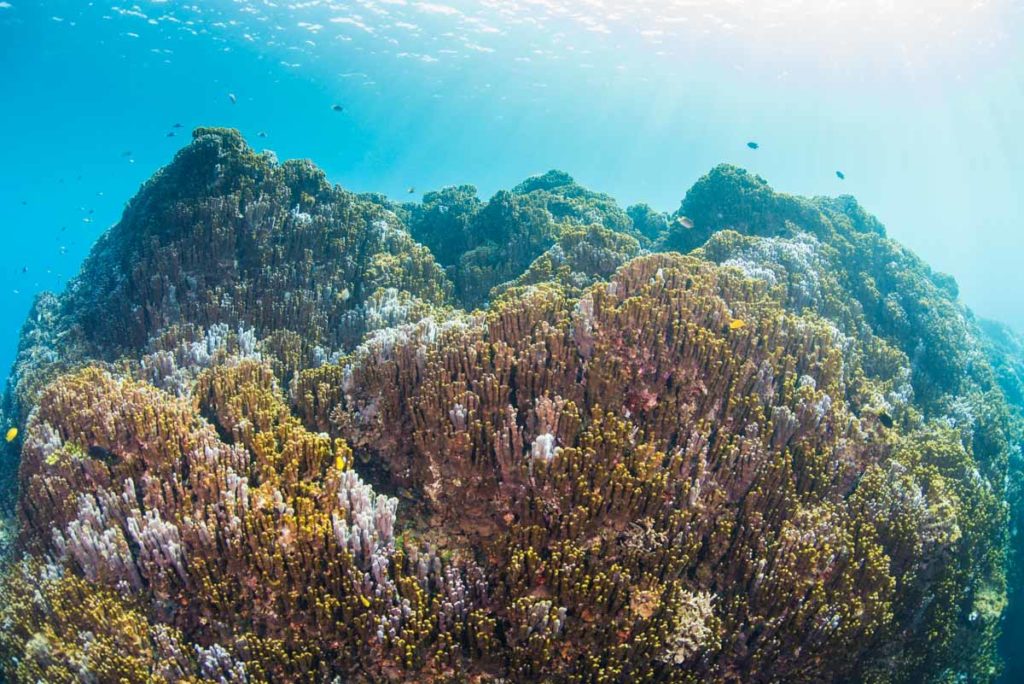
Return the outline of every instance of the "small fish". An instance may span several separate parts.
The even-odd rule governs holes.
[[[677,223],[684,228],[689,229],[694,228],[694,224],[692,220],[685,216],[681,216],[677,218]]]
[[[894,420],[888,413],[884,412],[880,412],[877,417],[884,427],[888,428],[892,428],[894,424]]]
[[[371,603],[369,599],[365,596],[364,595],[360,595],[359,597],[361,602],[363,606],[367,608],[370,607]]]
[[[28,273],[28,268],[27,266],[23,266],[22,271],[23,275],[25,273]]]
[[[334,104],[333,106],[332,104],[332,110],[336,112],[342,112],[344,111],[344,107],[342,105],[338,104]]]
[[[172,127],[173,128],[178,129],[183,127],[184,126],[180,123],[174,123]]]
[[[7,443],[12,442],[17,437],[18,433],[18,429],[16,427],[12,427],[7,430],[5,437]]]
[[[257,135],[261,138],[265,138],[267,137],[267,133],[263,131],[259,131]]]
[[[743,320],[739,319],[733,319],[729,324],[729,329],[735,331],[743,328],[747,325]]]
[[[228,98],[232,104],[236,104],[237,102],[237,98],[235,94],[233,93],[228,93]]]
[[[166,134],[166,137],[170,138],[176,136],[176,133],[173,131],[171,131]]]
[[[123,157],[129,157],[133,154],[131,150],[126,150],[121,153],[122,158]]]
[[[416,191],[415,187],[409,187],[407,191],[409,195],[410,194],[414,194]]]
[[[755,150],[759,148],[759,143],[752,141],[748,142],[747,143],[747,147],[753,150]]]
[[[335,465],[336,469],[340,471],[344,470],[344,459],[340,455],[336,457]]]
[[[841,171],[838,170],[835,172],[838,179],[843,180],[845,179],[845,174]]]

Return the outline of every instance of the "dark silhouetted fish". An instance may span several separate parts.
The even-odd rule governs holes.
[[[344,110],[343,106],[339,105],[340,104],[335,104],[332,106],[332,110],[336,112],[343,112]]]
[[[894,424],[893,418],[889,414],[882,412],[878,414],[879,421],[887,428],[892,428]]]
[[[835,172],[837,177],[841,180],[845,180],[845,174],[841,171],[836,170],[838,171]]]
[[[751,149],[755,150],[759,148],[759,144],[757,142],[751,141],[747,143],[747,147]]]
[[[174,123],[172,127],[178,129],[178,128],[182,128],[184,126],[180,123]]]
[[[229,93],[228,96],[229,99],[232,104],[236,104],[237,102],[237,98],[235,94],[233,93]]]
[[[173,131],[171,131],[166,134],[166,137],[175,137],[176,135],[177,134]]]

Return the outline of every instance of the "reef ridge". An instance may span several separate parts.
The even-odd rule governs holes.
[[[0,678],[12,681],[452,681],[653,682],[992,681],[1001,673],[1000,630],[1021,624],[1011,587],[1021,585],[1018,543],[1009,533],[1021,522],[1024,346],[1009,330],[976,318],[958,299],[957,285],[896,242],[852,197],[804,198],[776,192],[757,175],[723,164],[699,179],[671,215],[641,204],[626,208],[555,170],[482,201],[473,185],[448,187],[404,203],[334,187],[314,164],[256,152],[231,129],[198,128],[188,146],[141,188],[62,294],[38,295],[23,331],[2,407],[5,420],[20,429],[0,460],[0,499],[12,541],[0,550]]]

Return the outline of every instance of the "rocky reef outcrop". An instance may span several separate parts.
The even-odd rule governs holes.
[[[63,295],[41,295],[25,325],[3,412],[21,430],[4,455],[2,500],[17,522],[0,578],[0,670],[9,681],[665,681],[991,681],[1000,673],[999,636],[1017,563],[1010,528],[1020,519],[1021,345],[1010,332],[976,319],[958,301],[953,279],[930,270],[849,197],[806,199],[775,193],[760,177],[723,165],[699,180],[672,216],[639,204],[626,210],[554,171],[482,201],[471,186],[445,188],[406,205],[333,187],[313,165],[254,153],[234,130],[196,129],[193,142],[141,189]]]

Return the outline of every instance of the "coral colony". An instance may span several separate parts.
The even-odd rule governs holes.
[[[5,402],[6,425],[20,429],[3,448],[3,504],[17,519],[0,582],[0,656],[6,681],[641,682],[988,681],[1000,671],[996,648],[1014,556],[1008,528],[1020,516],[1018,471],[1022,376],[1010,341],[987,332],[957,300],[956,284],[895,243],[850,197],[806,199],[775,193],[758,176],[722,165],[697,182],[673,216],[639,205],[625,209],[554,171],[482,201],[471,186],[447,188],[406,204],[332,187],[313,165],[255,153],[230,129],[197,129],[192,143],[141,189],[62,296],[40,295],[26,324]]]

